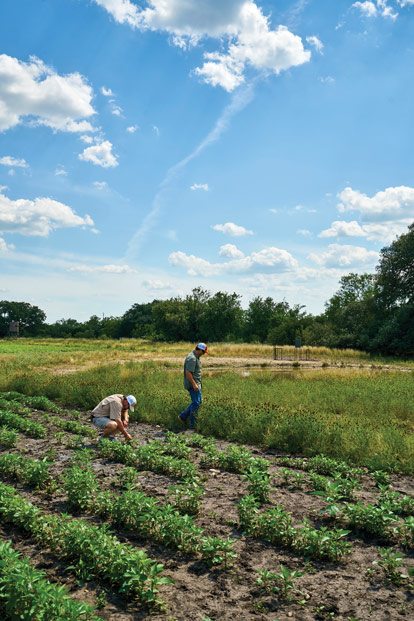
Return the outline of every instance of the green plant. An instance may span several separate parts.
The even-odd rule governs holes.
[[[274,572],[264,569],[258,571],[259,575],[256,581],[259,587],[267,593],[276,594],[282,599],[288,599],[295,586],[295,580],[303,575],[303,573],[299,571],[290,569],[282,564],[281,564],[278,572]]]
[[[382,568],[388,581],[397,586],[407,582],[409,576],[401,572],[400,569],[403,564],[403,559],[402,555],[391,548],[384,548],[379,550],[380,560],[372,562]]]
[[[24,621],[42,620],[49,621],[99,621],[92,607],[83,603],[71,599],[65,587],[51,583],[45,577],[44,572],[37,570],[31,566],[27,559],[22,558],[7,542],[0,541],[0,607],[6,619],[17,619]]]
[[[268,472],[255,466],[251,466],[248,472],[244,475],[244,479],[248,481],[248,493],[254,497],[259,503],[264,503],[269,501],[270,487],[270,476]]]
[[[191,481],[190,482],[186,482],[180,485],[171,486],[169,489],[169,498],[172,505],[181,513],[192,515],[197,515],[199,511],[201,501],[204,491],[197,481]]]
[[[16,431],[7,429],[6,427],[0,427],[0,446],[4,448],[12,448],[16,445],[18,438],[18,434]]]
[[[98,489],[98,485],[94,474],[91,470],[75,465],[68,469],[64,478],[64,488],[67,495],[67,500],[70,510],[83,511],[93,508],[95,503]]]
[[[200,542],[201,548],[201,553],[204,559],[211,565],[223,565],[224,569],[228,569],[237,556],[233,549],[234,544],[234,540],[230,539],[222,539],[218,537],[210,536],[208,537],[203,537]]]

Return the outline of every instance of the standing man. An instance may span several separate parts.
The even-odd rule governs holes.
[[[188,420],[189,424],[189,429],[195,429],[197,417],[196,416],[198,410],[202,403],[201,378],[201,356],[207,353],[207,345],[202,342],[197,344],[194,350],[187,355],[184,362],[184,388],[189,391],[191,402],[189,406],[179,415],[179,419],[184,423]]]
[[[116,433],[121,432],[128,441],[132,440],[132,436],[128,433],[127,429],[129,422],[129,411],[133,412],[137,402],[135,397],[131,395],[126,396],[121,394],[114,394],[105,398],[96,406],[92,412],[91,417],[92,422],[98,429],[102,430],[102,437],[111,440],[115,440]]]

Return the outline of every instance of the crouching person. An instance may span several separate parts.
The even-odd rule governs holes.
[[[97,428],[101,430],[101,437],[106,439],[113,440],[118,432],[122,433],[127,441],[133,440],[127,430],[129,422],[129,411],[133,412],[136,404],[136,398],[132,395],[127,396],[120,394],[114,394],[103,399],[93,410],[91,414],[91,421]]]

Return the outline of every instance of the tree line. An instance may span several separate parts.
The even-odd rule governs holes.
[[[309,314],[302,305],[290,306],[288,302],[258,296],[251,300],[246,310],[241,307],[241,296],[236,293],[217,292],[212,293],[198,286],[188,296],[135,304],[120,317],[100,317],[93,315],[85,323],[69,318],[47,324],[45,313],[36,306],[23,302],[0,301],[0,336],[8,336],[10,321],[19,321],[21,335],[61,338],[142,338],[163,341],[231,341],[269,343],[277,345],[293,344],[299,337],[304,345],[350,348],[393,355],[414,355],[414,222],[406,233],[397,238],[391,245],[382,249],[375,273],[350,273],[341,278],[338,291],[326,302],[324,312],[318,315]]]

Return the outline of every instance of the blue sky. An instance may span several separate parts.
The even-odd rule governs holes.
[[[265,0],[1,0],[0,13],[0,299],[27,301],[45,310],[49,321],[72,317],[83,321],[93,314],[121,316],[133,303],[187,294],[194,287],[241,293],[243,305],[258,294],[305,305],[309,312],[318,313],[337,288],[342,274],[374,270],[380,252],[414,220],[413,102],[414,98],[414,0]]]

